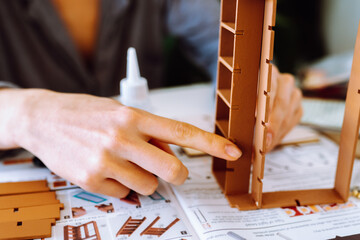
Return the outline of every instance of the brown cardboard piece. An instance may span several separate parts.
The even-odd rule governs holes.
[[[214,158],[213,163],[213,172],[220,186],[232,207],[236,207],[241,210],[316,204],[338,203],[347,201],[349,194],[349,190],[357,138],[359,130],[360,102],[360,29],[358,34],[345,109],[344,123],[341,134],[340,149],[334,189],[328,189],[274,192],[262,193],[264,172],[266,137],[266,126],[268,121],[270,97],[274,34],[273,28],[275,24],[276,8],[276,0],[221,0],[221,15],[216,108],[216,121],[215,132],[231,140],[243,150],[243,156],[235,162],[228,162],[222,159]],[[257,111],[255,115],[255,105],[257,101]]]

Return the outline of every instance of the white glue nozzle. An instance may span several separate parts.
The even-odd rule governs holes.
[[[149,111],[150,109],[148,89],[147,79],[141,77],[140,74],[139,67],[136,54],[136,50],[133,48],[129,48],[127,52],[127,68],[126,78],[120,81],[120,101],[125,105],[142,109]]]
[[[132,47],[128,49],[127,54],[127,79],[132,83],[134,83],[140,79],[140,74],[139,67],[137,59],[136,50]]]

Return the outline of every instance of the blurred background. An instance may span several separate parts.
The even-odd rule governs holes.
[[[353,52],[358,25],[360,18],[360,0],[304,0],[300,1],[278,0],[275,41],[274,62],[282,72],[288,72],[293,74],[297,77],[299,85],[302,88],[305,95],[329,98],[336,98],[345,99],[346,85],[350,72]],[[165,45],[167,54],[167,79],[171,79],[168,85],[178,85],[181,83],[186,83],[205,82],[210,80],[206,74],[187,60],[182,54],[177,47],[177,40],[173,38],[168,38]]]

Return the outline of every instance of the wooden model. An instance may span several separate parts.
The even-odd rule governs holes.
[[[95,221],[91,221],[84,224],[77,226],[72,226],[68,225],[64,226],[64,240],[83,240],[88,239],[97,240],[101,240],[100,234],[98,229],[97,224]]]
[[[120,235],[128,235],[129,238],[147,218],[145,217],[141,219],[134,219],[130,217],[127,220],[118,231],[116,235],[117,238]]]
[[[316,204],[324,204],[344,202],[348,200],[350,182],[354,158],[355,148],[359,130],[360,104],[360,34],[358,34],[346,103],[343,129],[342,129],[337,171],[334,188],[296,191],[262,192],[264,170],[266,138],[266,127],[268,120],[271,86],[271,80],[274,33],[273,28],[275,24],[276,0],[222,0],[221,7],[221,17],[219,51],[217,92],[216,99],[216,121],[215,132],[228,138],[241,148],[244,154],[239,160],[232,162],[217,158],[213,159],[213,171],[216,178],[231,206],[243,210]]]
[[[140,235],[155,235],[159,237],[163,234],[179,221],[180,219],[177,218],[168,225],[167,227],[163,228],[153,228],[153,226],[160,218],[159,216],[154,219],[154,220],[146,229],[142,231]]]
[[[56,195],[54,192],[50,192],[46,181],[31,181],[29,182],[23,182],[1,183],[0,186],[0,239],[23,239],[46,238],[51,237],[51,226],[55,225],[55,221],[60,219],[60,211],[64,206],[56,199]]]

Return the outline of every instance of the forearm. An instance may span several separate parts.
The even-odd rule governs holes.
[[[6,88],[0,88],[0,150],[4,150],[17,148],[21,147],[18,142],[19,138],[21,135],[20,131],[21,131],[23,123],[22,120],[22,109],[24,108],[27,96],[29,95],[26,92],[29,90]]]

